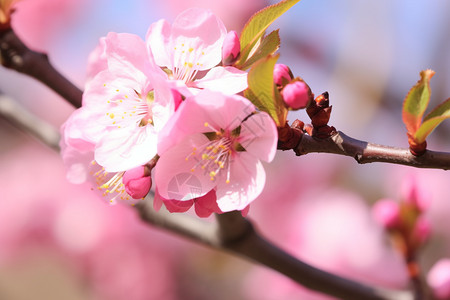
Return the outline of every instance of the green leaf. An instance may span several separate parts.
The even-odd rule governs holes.
[[[429,134],[443,121],[450,118],[450,98],[449,98],[434,109],[425,117],[423,122],[414,135],[414,139],[419,143],[424,142]]]
[[[252,16],[246,24],[243,29],[240,38],[241,51],[240,56],[240,61],[244,62],[248,57],[252,50],[256,44],[262,37],[267,29],[274,21],[288,10],[300,0],[285,0],[275,4],[267,7],[259,11]]]
[[[256,62],[250,70],[248,74],[248,89],[245,94],[245,95],[259,110],[267,112],[274,120],[277,125],[284,126],[286,120],[287,110],[276,87],[275,86],[273,78],[273,70],[276,62],[279,56],[269,56]]]
[[[248,60],[244,61],[240,61],[234,66],[242,70],[248,69],[258,60],[274,54],[279,48],[280,44],[279,30],[275,30],[265,37],[263,39],[259,46],[255,52]]]
[[[422,122],[422,118],[425,111],[428,105],[431,93],[429,82],[435,73],[434,71],[428,69],[420,72],[421,79],[411,89],[405,98],[403,105],[402,117],[407,129],[408,133],[412,136],[414,136],[419,127]]]

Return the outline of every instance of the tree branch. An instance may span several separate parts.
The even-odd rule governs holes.
[[[380,162],[405,165],[420,168],[430,168],[448,170],[450,167],[450,153],[444,152],[439,152],[428,150],[421,156],[415,156],[407,149],[380,145],[358,140],[350,137],[339,131],[328,138],[324,139],[315,138],[305,134],[303,134],[300,141],[294,150],[297,155],[303,155],[309,153],[329,153],[353,157],[359,164],[363,164],[376,162]]]
[[[81,107],[82,91],[74,85],[54,68],[50,62],[46,54],[33,51],[28,48],[17,36],[13,30],[10,29],[5,31],[0,31],[0,60],[2,65],[7,68],[15,70],[21,73],[25,74],[38,80],[46,85],[77,108]]]

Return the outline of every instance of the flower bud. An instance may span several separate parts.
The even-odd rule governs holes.
[[[240,41],[238,36],[236,32],[234,31],[229,31],[224,40],[222,48],[222,61],[223,65],[231,65],[235,62],[238,57],[240,53]]]
[[[411,176],[406,179],[403,183],[401,187],[401,192],[404,202],[410,205],[416,209],[420,212],[424,212],[428,209],[431,203],[431,194],[427,190],[420,186],[415,178]]]
[[[313,97],[309,87],[305,82],[296,80],[286,85],[281,92],[284,101],[287,106],[295,110],[301,109],[307,107]]]
[[[289,67],[283,64],[275,64],[274,70],[273,73],[274,81],[277,86],[284,86],[288,84],[294,77]]]
[[[397,228],[401,224],[400,209],[398,203],[390,199],[381,199],[375,203],[372,209],[372,213],[376,222],[383,226],[384,228],[389,229]]]
[[[442,259],[437,262],[430,270],[427,276],[427,282],[432,291],[434,296],[438,299],[450,299],[450,259]]]
[[[124,184],[126,192],[134,199],[140,199],[145,197],[148,193],[152,185],[152,181],[150,175],[145,166],[140,166],[125,172],[122,179],[122,183]]]
[[[430,222],[426,219],[422,217],[419,217],[416,222],[414,226],[413,233],[413,238],[417,246],[418,247],[425,243],[429,238],[432,232],[432,230]]]

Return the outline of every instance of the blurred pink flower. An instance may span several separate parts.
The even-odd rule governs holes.
[[[446,258],[440,260],[432,267],[427,276],[427,282],[431,289],[433,294],[436,298],[441,300],[450,299],[450,259]]]
[[[193,8],[185,11],[178,15],[172,25],[163,19],[151,25],[147,34],[147,45],[159,66],[168,68],[169,78],[178,82],[181,90],[183,82],[193,94],[200,89],[206,89],[223,92],[227,94],[234,94],[242,91],[247,88],[247,73],[233,67],[216,66],[222,61],[222,47],[227,31],[221,20],[208,10]],[[186,95],[190,92],[185,89],[181,93]]]
[[[255,107],[245,98],[238,96],[229,96],[209,91],[203,91],[197,95],[187,98],[174,115],[173,122],[169,123],[161,133],[158,148],[158,152],[161,156],[155,169],[155,181],[159,193],[164,199],[189,200],[203,196],[213,189],[216,193],[218,206],[224,212],[234,210],[242,210],[260,194],[264,186],[265,180],[265,172],[260,160],[271,162],[275,154],[277,142],[277,132],[273,120],[265,113],[255,113]]]

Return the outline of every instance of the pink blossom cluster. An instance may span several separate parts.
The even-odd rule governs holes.
[[[125,33],[110,33],[100,40],[99,45],[90,56],[89,78],[85,88],[82,107],[74,112],[62,128],[62,156],[68,168],[67,177],[73,183],[91,182],[95,190],[111,203],[124,202],[135,204],[145,197],[153,182],[155,187],[155,207],[159,208],[163,203],[171,212],[182,212],[194,205],[198,216],[207,217],[213,212],[220,213],[235,210],[244,210],[262,191],[265,181],[265,173],[261,160],[270,162],[275,154],[277,142],[277,132],[275,124],[268,114],[258,111],[250,101],[239,94],[247,88],[247,73],[228,64],[221,64],[223,58],[228,61],[235,59],[239,54],[239,40],[236,34],[228,33],[221,20],[208,10],[196,8],[187,10],[178,15],[172,24],[163,19],[150,26],[145,41],[136,35]]]

